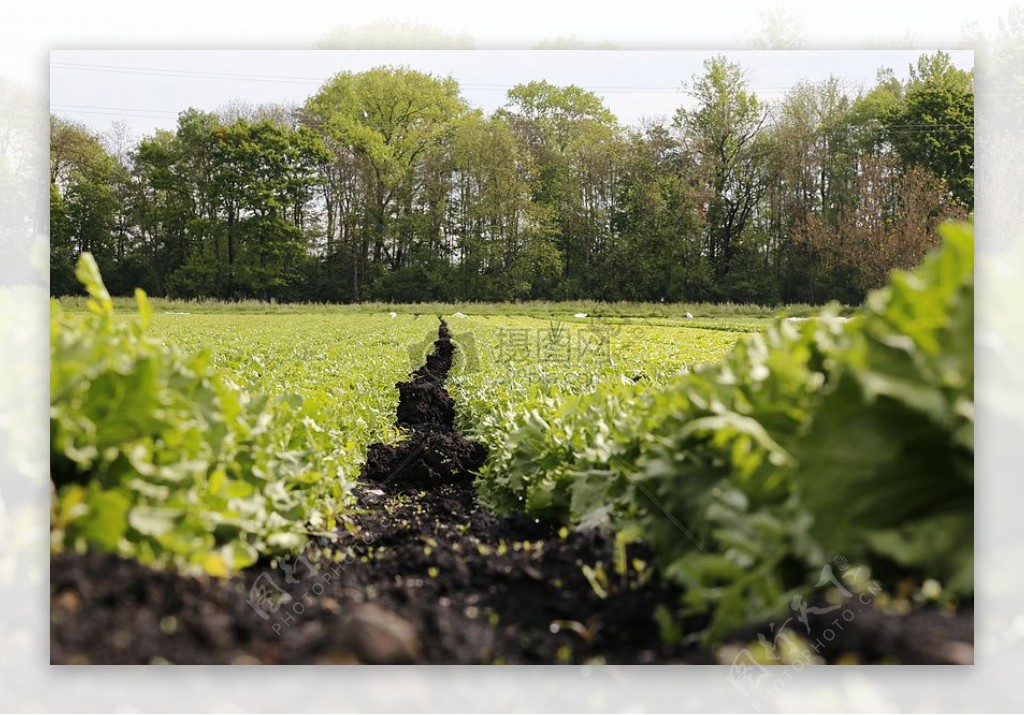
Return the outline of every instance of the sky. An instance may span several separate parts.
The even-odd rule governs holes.
[[[632,0],[628,3],[592,0],[582,12],[578,3],[560,3],[549,0],[520,0],[514,3],[439,2],[430,0],[390,0],[374,3],[291,0],[286,5],[270,0],[249,0],[241,9],[237,3],[183,0],[171,4],[116,0],[49,0],[45,3],[8,0],[0,13],[0,75],[31,83],[45,68],[43,48],[308,48],[338,26],[356,27],[386,18],[421,23],[455,33],[466,32],[478,48],[529,47],[540,41],[569,35],[591,42],[611,41],[622,47],[639,48],[659,47],[712,49],[743,47],[762,30],[767,14],[780,10],[790,17],[804,47],[815,48],[974,46],[963,42],[977,31],[993,33],[1017,0],[973,0],[969,2],[901,3],[890,0],[861,0],[845,3],[804,0],[735,0],[666,3],[661,0]]]
[[[50,52],[50,107],[55,114],[83,123],[98,133],[108,132],[113,122],[125,122],[135,139],[153,133],[157,128],[174,129],[178,112],[191,107],[212,112],[237,99],[252,104],[268,102],[300,104],[334,74],[343,71],[361,71],[382,65],[399,65],[457,79],[469,104],[490,112],[505,103],[507,89],[519,83],[543,79],[557,85],[575,84],[598,94],[623,124],[635,125],[645,118],[669,117],[689,100],[682,88],[715,52],[664,50],[549,51],[533,50],[408,50],[404,51],[316,50],[57,50]],[[821,80],[833,74],[844,79],[851,90],[872,86],[879,68],[889,67],[905,78],[909,66],[923,52],[903,50],[811,50],[777,51],[744,50],[723,52],[746,69],[750,86],[764,101],[778,100],[799,80]],[[956,65],[965,69],[973,67],[973,51],[949,51]]]

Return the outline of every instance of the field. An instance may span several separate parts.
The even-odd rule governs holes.
[[[604,663],[970,662],[973,658],[973,244],[969,235],[950,230],[946,247],[914,275],[898,275],[860,310],[724,306],[579,303],[337,306],[111,301],[88,260],[78,267],[92,298],[54,303],[51,316],[52,662]],[[849,626],[836,636],[834,618],[850,612]]]

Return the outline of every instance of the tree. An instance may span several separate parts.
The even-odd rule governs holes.
[[[690,179],[694,173],[691,157],[681,151],[678,140],[662,124],[649,124],[640,131],[632,132],[622,154],[613,219],[614,233],[613,243],[596,272],[601,282],[595,285],[597,292],[612,299],[631,300],[703,300],[710,297],[710,273],[708,263],[702,254],[701,223],[697,209],[696,188]]]
[[[596,94],[571,85],[560,88],[543,80],[515,86],[508,91],[508,103],[496,114],[509,123],[530,151],[537,173],[532,183],[532,202],[545,208],[536,214],[551,217],[555,231],[541,230],[537,236],[550,235],[561,257],[563,276],[559,297],[578,297],[586,292],[589,269],[610,238],[616,159],[620,149],[619,128],[614,116]]]
[[[907,163],[924,168],[945,181],[954,197],[968,209],[972,209],[974,201],[974,112],[973,71],[964,71],[954,67],[948,53],[939,52],[918,58],[916,66],[911,66],[903,103],[899,111],[893,114],[886,129],[888,137]]]
[[[472,113],[465,116],[459,124],[453,145],[453,181],[449,209],[449,234],[455,238],[451,253],[458,266],[459,283],[463,288],[464,296],[479,299],[498,299],[509,292],[499,283],[517,261],[521,266],[520,254],[526,246],[529,225],[543,223],[531,204],[531,188],[536,178],[536,166],[526,144],[503,116],[486,118],[480,113]],[[513,294],[533,293],[533,284],[519,282]],[[546,232],[534,230],[535,241]]]
[[[854,182],[857,175],[861,146],[851,98],[839,79],[833,77],[817,83],[801,82],[789,91],[780,104],[775,121],[768,131],[769,154],[766,168],[769,178],[762,224],[766,240],[763,251],[767,259],[766,270],[772,274],[778,298],[784,301],[813,301],[821,286],[814,273],[814,257],[808,250],[808,243],[794,239],[808,216],[813,216],[825,226],[835,226],[843,212],[854,200]]]
[[[308,128],[292,129],[268,118],[254,123],[241,119],[222,125],[215,116],[198,114],[183,115],[176,141],[182,145],[171,159],[179,166],[172,176],[190,176],[193,184],[186,189],[194,198],[191,215],[186,221],[187,255],[170,277],[170,291],[180,295],[214,295],[227,298],[250,297],[282,299],[294,293],[308,250],[308,216],[306,211],[318,179],[317,167],[326,159],[326,149]]]
[[[227,293],[281,299],[286,298],[290,288],[298,283],[302,263],[307,253],[307,207],[317,180],[317,167],[326,157],[326,149],[308,128],[294,130],[268,119],[252,123],[240,118],[231,125],[216,127],[214,156],[216,189],[226,212],[227,266]]]
[[[189,256],[189,228],[195,218],[197,204],[194,174],[185,168],[187,149],[177,133],[161,130],[141,141],[132,156],[132,168],[134,199],[130,204],[138,238],[136,253],[145,256],[152,267],[157,285],[155,295],[166,295],[168,278],[186,262]]]
[[[147,256],[153,270],[152,280],[172,296],[299,298],[314,236],[320,228],[311,208],[320,168],[328,156],[320,140],[310,129],[293,127],[270,118],[252,122],[242,118],[226,124],[213,114],[190,110],[181,114],[176,133],[161,132],[141,142],[132,159],[133,190],[127,204],[131,207],[137,238],[134,254]],[[140,266],[125,262],[133,279],[140,275]]]
[[[765,189],[760,170],[766,147],[759,139],[767,118],[767,111],[749,89],[741,67],[721,55],[705,61],[703,75],[695,76],[689,92],[698,105],[693,109],[679,108],[673,124],[681,133],[684,146],[694,155],[699,178],[708,196],[703,208],[706,218],[706,255],[719,281],[729,272],[741,237]]]
[[[115,295],[141,286],[154,295],[332,301],[410,301],[592,298],[610,300],[857,301],[893,267],[914,264],[928,245],[934,220],[970,209],[973,183],[972,79],[940,53],[921,57],[905,83],[885,69],[872,89],[856,95],[836,79],[799,83],[770,111],[752,92],[740,66],[720,56],[709,59],[689,85],[691,99],[669,123],[648,122],[638,129],[623,129],[597,93],[537,80],[511,88],[504,106],[491,114],[467,108],[456,81],[393,66],[336,75],[299,108],[234,102],[218,112],[183,111],[174,131],[159,131],[136,142],[121,125],[101,138],[70,122],[51,118],[50,175],[51,290],[74,290],[73,261],[82,250],[93,250]],[[0,163],[0,182],[31,161],[6,157]],[[0,146],[9,146],[11,131],[0,125]]]
[[[112,235],[116,223],[118,204],[114,185],[125,171],[104,148],[100,139],[83,126],[50,115],[50,204],[52,212],[51,223],[51,290],[64,290],[75,284],[71,279],[74,263],[82,252],[91,252],[102,270],[114,268],[116,256]]]
[[[884,285],[892,269],[912,269],[937,242],[936,223],[943,218],[963,218],[962,209],[951,200],[942,180],[918,166],[902,173],[893,157],[866,156],[855,182],[856,200],[832,223],[819,214],[804,218],[798,239],[810,246],[819,260],[818,281],[828,286],[827,295],[851,303],[859,302],[866,292]]]
[[[49,208],[50,226],[49,232],[50,242],[50,293],[56,296],[73,294],[79,292],[79,285],[75,277],[75,241],[63,197],[54,182],[50,184]]]
[[[404,68],[382,67],[359,73],[343,72],[328,82],[305,104],[305,120],[335,153],[338,163],[344,163],[351,157],[356,160],[361,191],[360,206],[363,216],[359,230],[351,237],[356,243],[352,276],[354,298],[362,297],[369,267],[376,273],[400,267],[416,235],[397,230],[402,215],[411,212],[419,197],[424,177],[421,170],[430,153],[437,150],[452,133],[457,119],[468,109],[459,95],[458,84],[451,78],[440,78]],[[335,187],[337,203],[343,201],[344,187]]]

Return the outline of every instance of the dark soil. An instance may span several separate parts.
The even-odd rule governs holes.
[[[465,439],[455,429],[455,403],[443,386],[453,362],[454,348],[448,326],[442,320],[438,338],[424,365],[413,372],[411,381],[398,383],[399,399],[396,424],[409,429],[408,436],[397,445],[374,444],[369,447],[361,478],[370,483],[430,489],[446,484],[470,484],[475,473],[485,462],[488,453],[483,446]]]
[[[653,615],[660,605],[678,605],[680,593],[657,584],[648,569],[615,574],[612,537],[599,532],[565,532],[525,517],[499,518],[478,505],[471,478],[486,458],[486,450],[454,430],[455,405],[444,387],[454,349],[443,320],[434,351],[409,382],[399,383],[398,424],[408,429],[405,439],[396,445],[371,445],[358,487],[356,509],[345,516],[335,539],[314,541],[294,563],[254,567],[232,580],[194,578],[152,569],[106,553],[58,554],[51,557],[51,663],[59,663],[613,663],[715,663],[715,654],[705,649],[664,645]],[[854,657],[858,662],[960,662],[973,656],[973,613],[968,610],[951,617],[932,610],[897,617],[856,602],[857,617],[838,631],[834,620],[844,611],[817,609],[797,631],[812,643],[820,642],[820,655],[830,662]],[[647,555],[631,546],[626,561],[642,568]],[[737,642],[746,643],[772,631],[764,628],[737,635]]]

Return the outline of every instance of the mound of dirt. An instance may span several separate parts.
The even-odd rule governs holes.
[[[455,404],[444,385],[452,365],[455,348],[447,325],[442,318],[434,346],[424,365],[413,371],[410,381],[397,383],[399,402],[396,413],[396,425],[409,430],[405,438],[396,444],[375,443],[370,446],[361,475],[362,480],[379,485],[389,485],[392,489],[405,487],[430,488],[445,484],[469,484],[486,459],[487,451],[483,445],[466,439],[455,430]]]
[[[389,491],[409,487],[429,489],[445,484],[470,484],[476,471],[484,464],[487,456],[487,449],[478,443],[465,439],[453,430],[429,429],[418,427],[412,430],[404,440],[394,445],[388,445],[377,443],[370,446],[361,475],[363,480],[381,487],[388,487]]]
[[[356,508],[346,515],[335,539],[314,542],[305,552],[309,564],[261,565],[225,581],[157,570],[107,553],[58,554],[51,557],[51,663],[265,663],[270,664],[333,663],[516,664],[583,663],[596,658],[611,663],[713,663],[712,652],[662,644],[652,613],[662,604],[678,603],[678,594],[652,584],[637,587],[638,574],[631,570],[622,578],[600,577],[597,589],[581,566],[611,574],[615,539],[597,532],[561,534],[551,526],[524,517],[500,518],[479,507],[471,484],[444,484],[426,490],[356,487]],[[342,560],[325,557],[320,547],[349,554]],[[646,556],[631,549],[630,558]]]
[[[429,426],[436,430],[453,429],[455,416],[455,403],[441,383],[425,380],[397,383],[400,399],[397,411],[397,425],[402,427]]]

